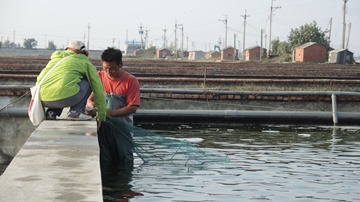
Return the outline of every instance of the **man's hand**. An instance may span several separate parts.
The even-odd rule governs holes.
[[[89,99],[87,101],[86,107],[91,108],[95,108],[95,104],[94,101],[93,101]]]
[[[86,107],[91,108],[95,108],[94,98],[94,94],[93,91],[87,100],[87,104]]]
[[[93,118],[97,116],[96,115],[97,113],[95,108],[91,108],[87,107],[85,109],[85,114],[87,115],[89,115]]]

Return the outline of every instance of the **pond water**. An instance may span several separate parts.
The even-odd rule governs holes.
[[[201,160],[201,164],[185,162],[174,162],[155,158],[158,154],[173,156],[174,151],[165,150],[161,142],[152,145],[152,149],[147,151],[155,157],[144,164],[137,159],[134,167],[118,169],[112,171],[111,177],[104,179],[104,201],[142,201],[146,202],[173,201],[220,201],[313,201],[357,201],[360,197],[360,128],[354,128],[267,126],[234,126],[218,127],[210,126],[194,127],[181,125],[183,126],[169,126],[157,128],[153,126],[140,126],[166,138],[170,141],[176,139],[185,140],[193,144],[196,151],[201,157],[213,155],[217,157],[212,161]],[[185,157],[187,151],[193,152],[193,150],[183,150]],[[188,154],[193,158],[194,154]]]

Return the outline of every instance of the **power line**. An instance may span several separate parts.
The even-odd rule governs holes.
[[[242,15],[240,16],[244,18],[244,28],[243,32],[244,30],[243,37],[243,49],[242,54],[243,52],[242,57],[243,61],[245,61],[245,53],[244,55],[245,47],[245,42],[246,28],[246,21],[247,17],[250,17],[250,15],[246,15],[247,11],[246,9],[245,11],[245,15]]]
[[[139,28],[139,32],[141,39],[141,49],[143,49],[143,33],[144,33],[142,24],[140,24]]]
[[[224,48],[228,47],[227,46],[227,28],[228,30],[227,26],[228,20],[227,19],[227,15],[225,15],[225,19],[219,19],[219,21],[222,21],[225,25],[225,35]]]
[[[180,29],[182,32],[181,47],[181,52],[183,52],[183,31],[184,27],[183,29],[183,24],[177,24],[177,20],[175,23],[175,35],[174,46],[175,56],[175,60],[177,60],[177,29]]]
[[[346,16],[346,3],[349,1],[347,0],[342,0],[344,1],[343,8],[343,26],[342,39],[342,43],[341,48],[344,49],[345,47],[345,42],[346,26],[346,18],[345,20]]]
[[[89,23],[87,27],[88,29],[88,35],[87,46],[87,50],[90,50],[89,42],[90,34],[90,28],[91,28]]]
[[[149,31],[146,27],[145,34],[145,46],[144,47],[145,49],[148,48],[148,41],[149,35],[148,37],[149,33],[150,29]]]
[[[272,40],[271,42],[272,27],[272,20],[273,12],[277,9],[282,7],[273,7],[273,1],[275,0],[271,0],[270,15],[270,22],[269,37],[269,43],[268,56],[272,55],[271,54],[271,46]]]
[[[166,31],[167,31],[166,27],[162,30],[164,31],[163,40],[163,48],[166,48],[167,47],[166,42],[167,38],[166,40]]]

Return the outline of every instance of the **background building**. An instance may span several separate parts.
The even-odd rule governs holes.
[[[156,57],[156,58],[160,59],[161,58],[166,58],[171,56],[171,50],[164,48],[162,49],[157,50]]]
[[[327,58],[327,51],[325,47],[321,45],[314,42],[308,42],[296,48],[295,49],[295,62],[326,62]]]
[[[260,60],[260,54],[262,50],[262,52],[261,59],[265,59],[267,55],[267,50],[264,48],[259,47],[261,46],[253,46],[255,47],[251,47],[247,49],[245,49],[245,52],[246,56],[245,61],[249,61]]]
[[[229,61],[230,60],[238,60],[237,54],[238,56],[238,50],[232,47],[226,47],[228,48],[224,48],[221,53],[221,60]]]
[[[209,51],[211,52],[207,52],[205,55],[205,59],[209,59],[220,58],[221,57],[221,53],[217,51]]]
[[[191,60],[205,60],[205,52],[200,50],[201,51],[189,51],[189,54],[188,59]]]
[[[132,41],[125,41],[125,45],[124,50],[125,55],[134,55],[134,54],[136,50],[140,50],[141,48],[142,47],[143,47],[141,42],[140,41],[136,41],[134,40]]]
[[[352,52],[346,49],[337,49],[329,52],[329,63],[344,64],[352,64],[354,63],[354,59],[353,54]]]

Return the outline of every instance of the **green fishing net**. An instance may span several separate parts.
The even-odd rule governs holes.
[[[145,163],[150,164],[160,164],[167,163],[183,165],[202,165],[210,163],[225,162],[229,161],[229,159],[226,155],[208,151],[198,147],[193,143],[185,139],[179,139],[167,137],[139,127],[126,124],[114,118],[108,118],[106,121],[112,131],[121,140],[124,147],[130,146],[135,154]]]

